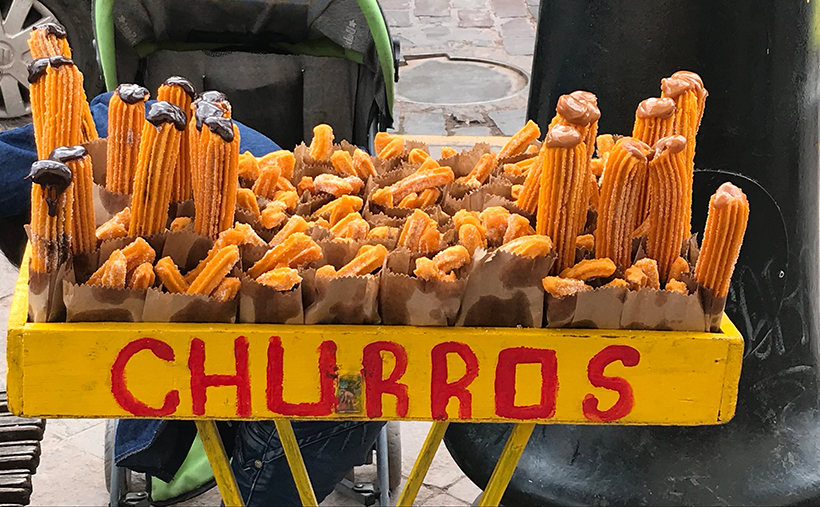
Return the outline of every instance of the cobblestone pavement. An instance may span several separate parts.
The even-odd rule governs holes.
[[[499,82],[503,85],[508,77],[515,91],[499,99],[477,103],[435,104],[406,99],[405,95],[414,95],[412,87],[424,86],[425,80],[408,78],[398,82],[394,131],[407,134],[468,135],[510,135],[524,124],[529,87],[527,83],[531,65],[538,5],[538,0],[380,0],[393,36],[399,38],[408,65],[400,68],[400,76],[431,55],[445,55],[453,59],[475,59],[500,63],[506,66]],[[103,451],[105,420],[49,420],[42,446],[41,464],[33,480],[32,505],[108,505],[103,472]],[[416,505],[470,505],[481,491],[460,471],[442,444],[417,499]],[[403,477],[407,477],[430,424],[413,422],[401,424]],[[0,254],[0,322],[6,323],[16,271]],[[213,491],[181,505],[219,505],[218,491]],[[334,492],[321,505],[353,506],[358,504]],[[357,479],[370,480],[376,473],[373,465],[357,469]],[[6,368],[5,355],[0,355],[0,367]],[[5,389],[5,376],[0,376],[0,384]],[[5,341],[5,329],[0,340]]]

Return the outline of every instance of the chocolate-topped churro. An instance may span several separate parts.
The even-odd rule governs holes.
[[[87,253],[95,250],[97,244],[93,195],[93,171],[91,159],[83,145],[72,147],[63,147],[53,150],[49,158],[65,164],[72,171],[73,207],[73,213],[71,243],[72,253]]]
[[[145,125],[145,103],[151,95],[146,88],[133,84],[123,84],[118,87],[112,95],[109,103],[108,116],[108,132],[106,156],[106,189],[111,192],[123,194],[130,194],[133,189],[133,183],[139,154],[142,132]]]
[[[191,160],[190,145],[192,137],[192,132],[187,126],[181,137],[180,146],[180,151],[174,171],[171,198],[171,202],[180,202],[191,198]],[[187,114],[191,109],[191,105],[195,95],[195,88],[190,81],[180,76],[172,76],[164,81],[157,91],[157,100],[169,102],[177,106]]]
[[[220,116],[208,116],[197,126],[200,131],[198,135],[198,169],[192,173],[194,177],[200,180],[194,184],[194,202],[196,210],[194,224],[194,229],[197,233],[215,239],[219,233],[233,226],[238,181],[239,131],[231,119]]]
[[[51,160],[40,160],[33,163],[28,178],[32,180],[31,197],[31,239],[32,252],[30,266],[31,270],[40,273],[53,273],[68,256],[73,226],[73,203],[72,172],[65,164]]]

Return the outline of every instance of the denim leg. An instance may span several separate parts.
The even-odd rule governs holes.
[[[276,505],[281,506],[300,506],[301,502],[297,491],[273,421],[250,421],[241,423],[237,435],[236,444],[231,465],[247,507]],[[337,422],[317,421],[313,422],[296,422],[292,424],[312,484],[318,500],[322,501],[351,468],[364,462],[366,452],[370,450],[377,438],[383,422]]]

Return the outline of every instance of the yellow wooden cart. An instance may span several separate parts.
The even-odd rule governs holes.
[[[411,506],[450,421],[516,422],[479,505],[498,505],[535,424],[713,425],[727,422],[734,415],[744,340],[727,317],[720,333],[569,329],[441,328],[324,325],[319,326],[131,323],[27,323],[28,269],[23,268],[17,282],[8,325],[8,392],[10,409],[19,416],[54,418],[170,418],[195,420],[226,506],[243,505],[214,421],[218,419],[274,419],[303,505],[317,504],[290,422],[296,419],[379,420],[433,420],[433,424],[397,504]]]

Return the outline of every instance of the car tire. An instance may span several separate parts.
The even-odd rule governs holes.
[[[72,49],[72,57],[77,67],[84,75],[84,87],[89,98],[95,96],[103,90],[103,82],[94,47],[94,35],[90,0],[33,0],[31,6],[11,0],[0,0],[0,12],[3,16],[4,26],[12,18],[18,20],[12,24],[19,26],[9,27],[10,32],[5,38],[28,31],[33,26],[43,22],[48,14],[54,17],[54,21],[64,26],[68,34],[69,43]],[[16,43],[0,44],[0,60],[5,56],[9,63],[0,61],[0,79],[6,79],[9,88],[12,76],[20,85],[28,87],[24,68],[31,60],[30,53],[24,52],[25,46],[19,45],[22,39],[18,38]],[[0,126],[4,130],[30,122],[30,115],[25,113],[29,106],[27,92],[20,91],[19,96],[7,87],[6,91],[1,89],[3,102],[0,112]]]

